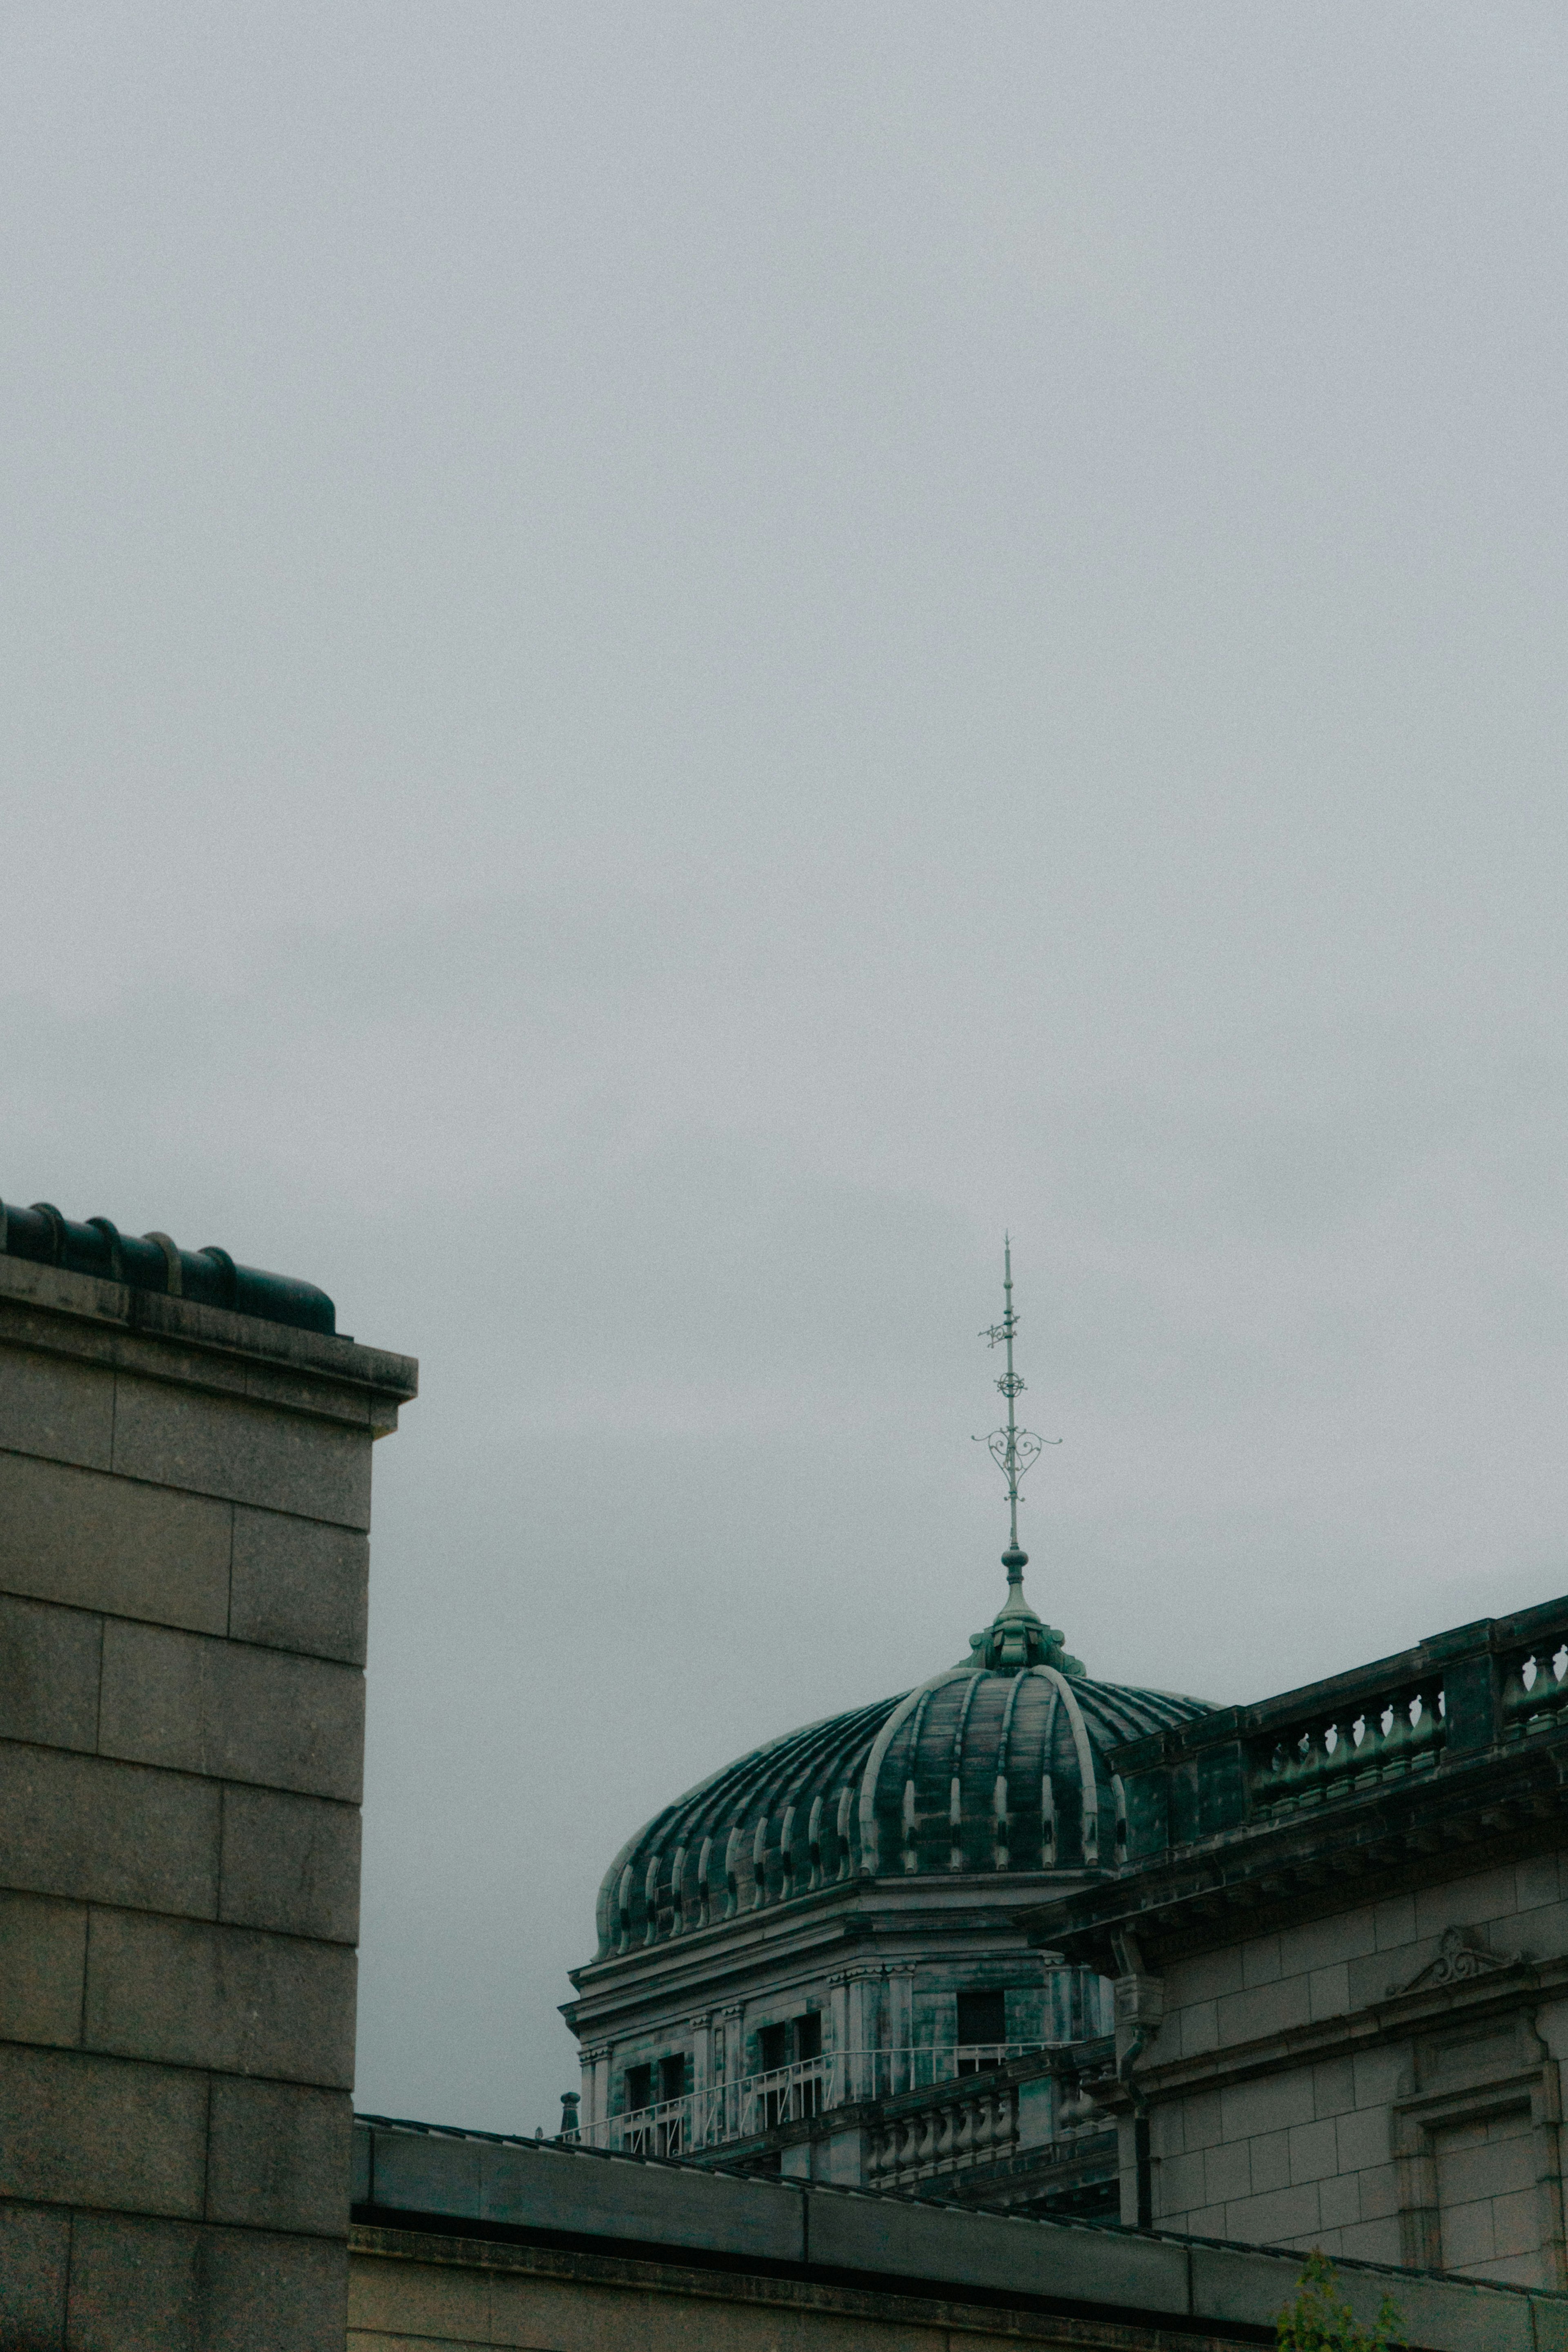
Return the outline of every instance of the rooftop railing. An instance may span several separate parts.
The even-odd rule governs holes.
[[[1508,1619],[1482,1621],[1429,1639],[1409,1651],[1256,1706],[1221,1710],[1123,1747],[1113,1755],[1127,1818],[1126,1863],[1134,1865],[1166,1851],[1238,1830],[1288,1822],[1315,1810],[1439,1774],[1448,1764],[1542,1738],[1568,1726],[1568,1599]]]

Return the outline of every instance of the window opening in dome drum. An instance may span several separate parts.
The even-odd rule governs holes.
[[[770,2129],[783,2124],[814,2116],[821,2111],[823,2093],[821,2059],[822,2026],[821,2012],[812,2011],[761,2028],[758,2036],[759,2106],[762,2128]]]
[[[630,2113],[643,2109],[652,2105],[652,2063],[642,2063],[626,2068],[624,2109]]]
[[[683,2053],[665,2057],[659,2062],[659,2096],[661,2101],[672,2101],[683,2097],[685,2088],[685,2060]]]
[[[956,2068],[960,2075],[979,2072],[982,2063],[993,2062],[979,2053],[987,2045],[997,2050],[1007,2042],[1005,1990],[987,1988],[960,1990],[956,1997],[956,2040],[961,2053]]]

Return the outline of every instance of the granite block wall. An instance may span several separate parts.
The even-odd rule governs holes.
[[[328,2352],[344,2342],[371,1447],[415,1389],[407,1359],[0,1255],[0,2343],[74,2352]]]
[[[1511,2012],[1509,1963],[1521,1956],[1548,1967],[1568,1952],[1568,1858],[1549,1853],[1368,1903],[1174,1962],[1166,1976],[1166,2013],[1148,2053],[1152,2068],[1176,2065],[1200,2083],[1159,2098],[1150,2115],[1154,2219],[1158,2226],[1256,2243],[1275,2243],[1387,2263],[1418,2263],[1520,2284],[1558,2285],[1562,2154],[1557,2133],[1557,2063],[1568,2052],[1568,2004],[1521,1988]],[[1437,1961],[1445,1930],[1462,1930],[1481,1958],[1480,1971],[1433,2013],[1406,2014],[1393,1998]],[[1485,2011],[1469,2016],[1464,2003],[1490,1993]]]

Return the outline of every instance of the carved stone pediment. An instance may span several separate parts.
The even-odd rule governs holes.
[[[1437,1956],[1408,1979],[1388,1985],[1387,1998],[1462,1983],[1523,1965],[1526,1955],[1500,1955],[1492,1951],[1478,1930],[1451,1927],[1443,1931]]]

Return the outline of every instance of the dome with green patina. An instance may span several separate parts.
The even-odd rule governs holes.
[[[862,1879],[1101,1871],[1119,1860],[1120,1789],[1107,1757],[1120,1744],[1209,1711],[1201,1700],[1093,1680],[1024,1600],[1017,1543],[1007,1556],[1009,1597],[990,1624],[971,1637],[967,1657],[917,1687],[785,1735],[729,1764],[658,1813],[622,1848],[602,1881],[598,1909],[600,1958],[626,1952]]]

